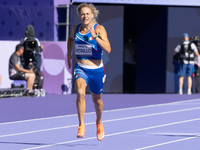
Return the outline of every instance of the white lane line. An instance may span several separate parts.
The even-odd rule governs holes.
[[[16,133],[4,135],[0,135],[0,138],[4,137],[15,136],[28,134],[42,132],[54,130],[63,129],[73,127],[78,127],[78,125],[72,125],[70,126],[66,126],[53,128],[38,130],[30,131],[26,132]]]
[[[164,112],[156,113],[149,114],[136,116],[128,117],[113,119],[107,120],[103,120],[103,123],[116,121],[120,121],[124,120],[133,119],[147,117],[159,115],[174,113],[182,112],[187,111],[196,110],[200,109],[200,107],[195,107],[197,108],[181,109],[182,110],[168,111]],[[3,137],[16,136],[21,135],[34,133],[48,131],[61,129],[74,127],[78,127],[78,125],[71,125],[69,126],[59,127],[46,129],[38,130],[30,131],[26,132],[16,133],[12,134],[0,135],[0,138]],[[85,123],[85,125],[97,124],[95,123],[97,122],[91,122],[89,123]]]
[[[121,111],[135,109],[145,108],[152,107],[157,107],[161,106],[170,105],[181,103],[188,102],[196,101],[200,100],[200,99],[188,99],[190,100],[186,100],[175,102],[166,103],[160,104],[151,105],[143,106],[133,107],[120,109],[116,109],[103,111],[103,113],[118,111]],[[52,119],[62,118],[66,117],[77,116],[77,114],[73,114],[69,115],[65,115],[61,116],[50,117],[42,118],[32,119],[17,121],[10,122],[0,123],[0,125],[12,124],[19,123],[29,122],[34,121],[38,121]],[[95,112],[89,112],[84,114],[87,114],[85,115],[91,114],[95,114]]]
[[[179,142],[192,139],[195,138],[200,137],[200,135],[196,135],[191,137],[175,140],[171,141],[157,144],[145,147],[134,149],[135,150],[142,150],[151,148],[160,146],[173,143]]]
[[[27,122],[38,121],[52,119],[62,118],[66,117],[77,116],[77,114],[72,114],[70,115],[66,115],[60,116],[50,117],[42,118],[32,119],[26,120],[16,121],[10,122],[0,123],[0,125],[14,124],[19,123],[23,123]]]
[[[108,112],[121,111],[125,110],[138,109],[144,108],[157,107],[161,106],[172,105],[182,103],[196,101],[200,101],[200,99],[192,99],[190,100],[186,100],[173,102],[160,104],[149,105],[143,106],[133,107],[127,108],[117,109],[102,111],[104,112]]]
[[[175,113],[187,111],[196,110],[200,109],[200,107],[197,107],[195,108],[182,109],[178,110],[170,111],[155,113],[142,115],[129,117],[124,118],[112,119],[111,121],[109,120],[102,121],[104,122],[119,121],[129,119],[133,119],[145,117],[153,116],[166,114]]]
[[[108,137],[118,135],[129,133],[134,132],[146,130],[156,128],[167,126],[178,124],[185,123],[189,122],[196,121],[200,120],[200,118],[197,118],[193,119],[187,120],[175,122],[164,124],[153,126],[148,127],[144,128],[136,129],[127,131],[119,132],[111,134],[105,135],[105,137]],[[69,141],[57,143],[46,145],[35,147],[23,149],[21,150],[30,150],[44,148],[58,145],[67,144],[71,143],[78,142],[82,141],[87,140],[95,139],[97,137],[91,137],[89,138],[88,138],[76,140]]]
[[[189,137],[194,136],[196,136],[200,135],[200,133],[180,133],[172,132],[174,133],[166,132],[164,133],[160,132],[158,133],[147,133],[150,134],[155,135],[168,136],[191,136]]]

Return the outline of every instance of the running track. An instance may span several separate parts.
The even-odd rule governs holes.
[[[200,150],[200,129],[200,99],[198,94],[189,95],[165,94],[104,94],[103,97],[104,105],[103,120],[106,136],[104,140],[100,142],[96,140],[96,135],[95,116],[93,104],[90,95],[86,95],[86,113],[85,118],[86,134],[84,139],[77,139],[76,136],[78,125],[75,102],[76,95],[52,95],[48,94],[43,98],[10,98],[0,99],[0,150],[30,150],[35,149],[40,150],[77,150],[81,149],[86,150],[156,150]]]

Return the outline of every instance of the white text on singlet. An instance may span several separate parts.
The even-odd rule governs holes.
[[[92,46],[91,45],[83,44],[75,44],[75,54],[77,55],[81,55],[92,56]]]

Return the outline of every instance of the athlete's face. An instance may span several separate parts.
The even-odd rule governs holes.
[[[83,25],[89,25],[92,21],[93,15],[90,9],[91,8],[85,7],[84,7],[80,10],[79,15],[79,17]]]

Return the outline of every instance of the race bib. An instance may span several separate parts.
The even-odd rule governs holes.
[[[78,55],[92,56],[92,46],[91,45],[81,44],[75,44],[75,54]]]

